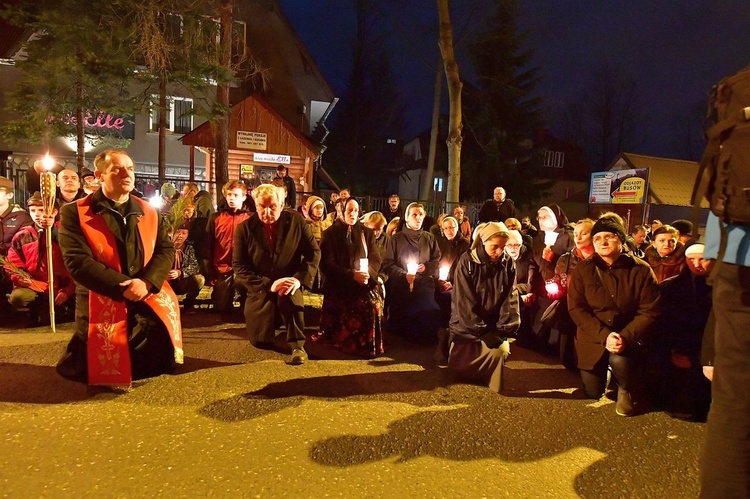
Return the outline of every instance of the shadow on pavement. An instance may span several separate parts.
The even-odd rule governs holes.
[[[238,362],[224,362],[185,356],[183,364],[177,366],[173,374],[174,375],[180,375],[195,372],[200,370],[237,365],[242,363]]]
[[[291,407],[297,406],[308,398],[391,401],[423,406],[459,404],[465,401],[451,396],[449,388],[450,378],[447,374],[443,375],[428,374],[423,371],[394,371],[379,373],[357,374],[293,379],[281,382],[271,383],[259,390],[217,401],[203,407],[200,411],[202,415],[227,422],[242,421],[259,417]]]
[[[1,402],[41,404],[57,404],[88,400],[87,387],[82,384],[67,380],[59,376],[53,366],[42,366],[26,364],[0,363],[0,398]]]

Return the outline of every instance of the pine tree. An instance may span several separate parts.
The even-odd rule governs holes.
[[[79,169],[83,167],[84,134],[83,121],[88,110],[105,110],[109,112],[128,112],[133,110],[126,103],[128,81],[135,68],[131,55],[129,32],[120,20],[125,16],[118,3],[92,0],[40,0],[9,5],[1,14],[15,25],[26,28],[31,37],[23,46],[23,55],[15,62],[20,72],[15,88],[8,95],[7,109],[18,117],[7,123],[2,131],[5,138],[11,142],[47,143],[53,138],[71,134],[71,123],[75,124],[78,147]]]
[[[542,166],[543,153],[532,143],[542,123],[540,107],[542,99],[532,96],[538,79],[534,69],[528,66],[534,51],[521,48],[525,36],[517,31],[515,20],[518,10],[518,0],[495,0],[491,14],[487,19],[486,27],[474,39],[468,48],[476,76],[476,87],[468,84],[464,87],[464,100],[465,136],[471,135],[477,148],[467,146],[462,167],[462,199],[480,199],[488,197],[495,186],[503,186],[514,201],[520,205],[532,203],[540,197],[541,192],[551,186],[551,182],[535,180]]]
[[[325,155],[326,167],[335,180],[354,190],[355,194],[383,190],[386,186],[383,171],[393,165],[392,145],[387,144],[388,139],[397,138],[403,130],[403,115],[398,99],[397,88],[393,80],[391,67],[383,47],[383,40],[377,29],[377,20],[367,0],[358,0],[357,5],[357,32],[352,57],[352,66],[347,89],[331,121],[331,132],[328,142],[329,148]]]

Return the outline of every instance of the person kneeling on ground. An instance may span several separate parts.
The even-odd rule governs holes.
[[[269,349],[273,347],[277,309],[287,328],[287,341],[292,351],[291,365],[303,364],[308,358],[304,348],[304,302],[301,286],[311,287],[319,265],[321,253],[310,227],[299,213],[284,210],[284,196],[282,190],[270,184],[262,184],[252,191],[258,212],[237,227],[233,251],[232,265],[238,287],[247,293],[244,311],[249,339],[255,347]]]
[[[629,417],[637,413],[644,390],[641,381],[636,376],[645,356],[644,346],[659,315],[659,287],[652,269],[643,261],[625,252],[626,231],[622,225],[610,218],[601,218],[592,227],[591,236],[595,251],[593,256],[576,264],[568,283],[568,306],[570,315],[577,327],[575,344],[579,367],[586,394],[589,398],[598,399],[605,393],[608,365],[619,385],[616,407],[616,414]]]
[[[491,222],[477,226],[475,239],[471,250],[460,256],[455,271],[453,286],[450,332],[451,343],[448,366],[459,378],[488,385],[493,391],[499,392],[502,384],[502,363],[509,353],[508,338],[515,335],[520,325],[518,294],[514,288],[515,270],[513,259],[504,250],[510,233],[503,223]]]

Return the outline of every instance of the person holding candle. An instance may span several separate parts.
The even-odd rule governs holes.
[[[437,338],[437,332],[440,321],[440,309],[434,297],[436,280],[440,259],[440,250],[433,235],[422,230],[425,214],[424,206],[418,203],[412,203],[406,207],[403,229],[394,234],[387,249],[383,264],[384,271],[389,277],[387,284],[388,331],[395,333],[422,344],[434,344]]]
[[[31,326],[49,323],[49,314],[47,309],[49,286],[49,271],[47,263],[47,249],[44,235],[45,231],[51,230],[53,234],[52,254],[54,279],[54,297],[55,307],[63,320],[68,321],[72,320],[72,311],[75,304],[75,284],[65,268],[58,242],[57,229],[53,224],[59,210],[55,208],[51,215],[46,215],[41,194],[37,192],[27,200],[27,207],[35,224],[23,227],[14,236],[6,259],[13,268],[22,270],[24,274],[10,272],[10,277],[13,284],[13,289],[8,298],[11,305],[15,310],[28,309]]]
[[[576,327],[567,310],[567,289],[570,277],[578,263],[591,257],[594,253],[594,248],[591,237],[591,232],[595,223],[592,219],[586,218],[576,222],[574,232],[575,248],[564,254],[558,259],[555,269],[555,274],[553,281],[558,287],[557,300],[560,300],[559,308],[556,312],[555,323],[551,326],[559,330],[560,336],[559,346],[560,362],[567,368],[572,370],[576,369],[574,342]]]
[[[447,363],[449,345],[449,341],[447,329],[451,313],[451,298],[453,277],[459,257],[469,249],[470,243],[460,232],[458,220],[451,216],[447,216],[442,219],[439,233],[436,237],[441,256],[435,298],[441,310],[441,322],[438,334],[438,348],[437,355],[439,363]]]
[[[342,219],[336,220],[330,228],[323,232],[321,244],[321,270],[326,276],[322,289],[324,297],[320,321],[320,333],[312,337],[335,347],[348,354],[371,359],[384,352],[382,325],[383,298],[378,289],[378,273],[380,269],[382,258],[375,242],[375,234],[359,221],[359,205],[356,199],[350,198],[345,201]]]
[[[512,257],[503,250],[511,234],[502,222],[491,222],[479,225],[475,230],[476,236],[470,250],[459,257],[455,272],[450,325],[450,335],[451,343],[448,367],[460,379],[482,384],[497,392],[501,391],[503,362],[509,353],[509,343],[507,339],[515,335],[520,324],[518,293],[514,286],[516,272]]]
[[[545,283],[553,279],[555,275],[555,266],[560,256],[574,248],[573,236],[568,226],[568,220],[561,208],[555,203],[541,207],[538,211],[539,232],[532,240],[532,255],[539,269],[542,279]],[[545,287],[539,290],[538,302],[539,308],[532,327],[539,340],[538,344],[543,352],[554,349],[549,343],[554,343],[555,339],[549,342],[550,328],[541,323],[541,315],[549,306],[555,298],[550,296]]]

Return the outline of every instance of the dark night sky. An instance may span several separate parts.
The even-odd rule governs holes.
[[[582,90],[594,69],[606,63],[629,75],[636,83],[644,111],[642,120],[645,142],[634,152],[667,156],[673,155],[671,140],[675,119],[689,112],[718,80],[750,64],[750,4],[744,0],[521,0],[522,14],[518,20],[519,28],[528,32],[527,45],[535,51],[533,62],[543,80],[537,90],[546,100],[545,105],[552,110]],[[379,0],[380,29],[385,35],[409,123],[406,139],[429,126],[435,69],[438,61],[436,0]],[[278,0],[281,6],[338,96],[342,96],[347,80],[355,27],[353,0]],[[463,39],[480,25],[490,0],[452,0],[455,37]],[[462,75],[470,79],[469,61],[459,42],[457,56]]]

